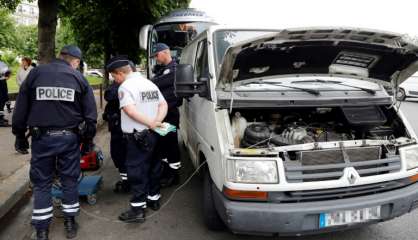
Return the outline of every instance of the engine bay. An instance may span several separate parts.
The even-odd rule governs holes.
[[[269,109],[240,109],[232,112],[231,116],[231,124],[235,147],[244,148],[261,148],[310,143],[355,140],[365,139],[370,140],[386,140],[395,139],[401,137],[408,137],[405,127],[394,108],[373,105],[371,106],[339,107],[325,107]]]

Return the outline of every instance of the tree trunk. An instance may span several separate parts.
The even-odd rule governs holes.
[[[58,8],[58,0],[38,0],[39,13],[38,28],[38,59],[41,64],[50,62],[55,56],[55,38],[57,22]]]

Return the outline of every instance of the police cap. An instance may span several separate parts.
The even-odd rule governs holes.
[[[158,52],[169,49],[168,45],[167,45],[163,43],[158,43],[154,45],[152,49],[151,56],[152,57],[154,57]]]
[[[108,61],[108,62],[106,66],[106,70],[109,72],[113,72],[115,69],[126,66],[130,65],[130,61],[131,62],[126,56],[116,56],[112,58]]]
[[[61,49],[60,53],[65,55],[69,55],[76,58],[80,59],[82,58],[82,54],[81,49],[74,45],[66,45]]]

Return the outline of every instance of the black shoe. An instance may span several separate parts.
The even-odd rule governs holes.
[[[119,215],[119,220],[129,223],[141,223],[145,222],[145,210],[142,208],[135,210],[131,208],[131,209],[128,210],[124,212]]]
[[[122,192],[125,193],[129,193],[130,191],[130,186],[128,182],[129,181],[125,181],[121,180],[117,182],[116,181],[115,186],[113,191],[116,193]]]
[[[158,211],[160,208],[160,201],[158,200],[154,201],[150,200],[147,200],[147,207],[151,208],[154,211]]]
[[[50,239],[48,237],[48,232],[50,231],[46,230],[37,230],[36,233],[36,240],[46,240]]]
[[[77,236],[78,226],[77,222],[76,222],[74,217],[64,217],[64,226],[66,233],[66,238],[69,239],[75,238]]]
[[[165,177],[161,178],[160,182],[160,186],[163,188],[169,187],[172,186],[178,185],[180,181],[180,179],[178,171],[172,171]]]

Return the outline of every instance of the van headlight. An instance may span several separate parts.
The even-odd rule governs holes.
[[[411,146],[403,147],[399,149],[402,160],[406,163],[407,169],[408,170],[415,169],[413,168],[418,168],[418,145],[415,145]]]
[[[278,183],[278,172],[277,165],[276,161],[268,160],[245,160],[231,159],[227,161],[227,175],[228,181],[232,182],[245,183]]]

